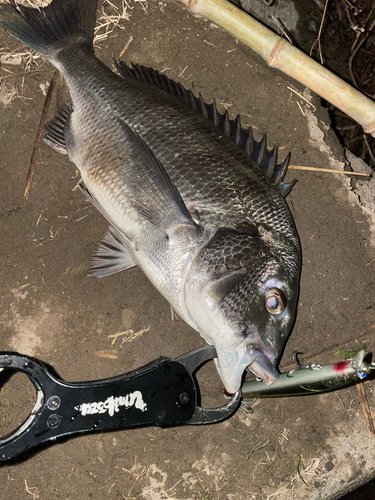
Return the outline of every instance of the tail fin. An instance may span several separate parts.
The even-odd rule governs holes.
[[[62,48],[69,39],[92,45],[96,13],[97,0],[53,0],[50,4],[43,8],[37,6],[33,7],[21,5],[15,0],[8,0],[9,4],[0,3],[0,23],[7,31],[43,57],[52,62],[57,51]],[[32,4],[28,1],[27,5]]]

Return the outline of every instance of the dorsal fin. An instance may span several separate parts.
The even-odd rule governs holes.
[[[215,100],[210,104],[206,104],[201,94],[197,97],[189,90],[185,89],[181,84],[175,82],[164,75],[159,73],[151,68],[146,68],[142,66],[133,64],[131,68],[121,61],[115,61],[116,67],[120,75],[124,78],[131,78],[143,83],[152,85],[178,98],[188,106],[198,112],[212,123],[223,133],[242,149],[261,169],[270,184],[274,186],[285,197],[291,190],[296,181],[288,183],[283,182],[289,164],[290,156],[289,154],[281,163],[277,164],[277,148],[275,147],[271,150],[267,150],[267,142],[265,134],[260,141],[256,141],[253,137],[252,127],[247,130],[242,128],[239,114],[235,120],[230,119],[227,109],[223,114],[218,112]]]

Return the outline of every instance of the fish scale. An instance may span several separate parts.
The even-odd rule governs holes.
[[[217,352],[216,366],[227,392],[234,393],[239,389],[244,371],[249,369],[268,384],[274,383],[279,375],[276,365],[294,321],[299,286],[300,250],[296,229],[284,198],[293,186],[283,182],[289,158],[277,165],[276,150],[267,150],[265,137],[259,142],[254,141],[251,130],[245,132],[238,119],[231,121],[227,113],[219,114],[215,103],[208,104],[165,76],[140,66],[128,67],[120,63],[116,65],[121,76],[112,73],[94,54],[92,44],[97,0],[53,0],[47,7],[39,9],[0,3],[0,22],[6,29],[57,67],[66,81],[73,105],[65,105],[46,129],[45,141],[58,152],[66,154],[79,170],[84,183],[82,191],[109,222],[110,226],[95,257],[89,275],[103,277],[138,265],[181,317],[209,343],[214,344]]]

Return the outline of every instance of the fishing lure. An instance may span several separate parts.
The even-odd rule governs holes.
[[[294,354],[294,360],[297,367],[288,372],[281,374],[278,380],[268,387],[263,381],[254,380],[243,383],[241,390],[243,398],[258,398],[292,396],[296,396],[320,393],[337,389],[363,379],[375,369],[375,363],[368,363],[363,361],[365,353],[362,349],[352,360],[344,361],[325,365],[313,364],[301,365]]]

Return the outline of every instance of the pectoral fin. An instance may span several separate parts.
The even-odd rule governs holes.
[[[144,140],[133,130],[124,123],[121,123],[126,138],[131,145],[132,155],[132,167],[134,178],[137,176],[139,180],[132,183],[131,190],[131,202],[134,208],[146,219],[160,230],[170,235],[177,226],[188,225],[196,227],[196,225],[182,198],[180,193],[170,178],[164,167],[161,163],[155,156]]]
[[[112,226],[109,226],[105,236],[92,262],[92,265],[88,275],[98,277],[103,277],[111,275],[136,266],[137,264],[130,248],[129,247],[127,239],[116,229]]]

